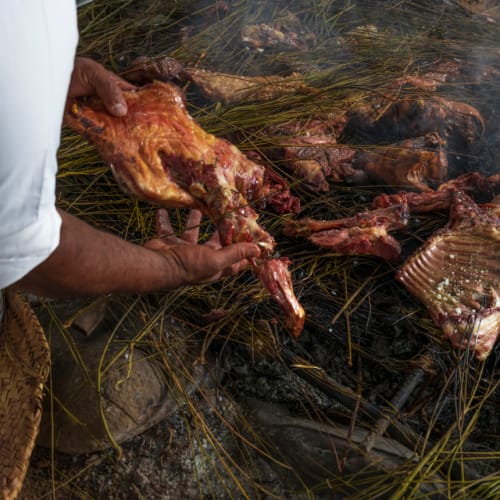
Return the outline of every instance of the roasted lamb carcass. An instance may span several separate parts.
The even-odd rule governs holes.
[[[294,124],[274,125],[255,132],[255,138],[262,143],[267,156],[282,165],[312,190],[318,192],[328,192],[330,182],[357,184],[368,184],[375,183],[418,191],[431,191],[446,180],[448,173],[448,161],[444,142],[437,133],[430,133],[420,137],[413,137],[393,144],[372,146],[355,147],[338,143],[337,139],[341,134],[346,123],[345,115],[330,114],[305,121],[298,121]]]
[[[347,182],[353,184],[378,183],[420,191],[431,191],[433,185],[438,185],[446,179],[448,172],[448,163],[442,138],[436,133],[429,133],[420,137],[413,137],[393,144],[368,147],[355,147],[337,143],[337,139],[341,136],[348,119],[344,113],[330,113],[305,121],[299,121],[295,124],[274,125],[256,133],[256,138],[265,137],[274,145],[265,152],[274,160],[279,161],[298,178],[314,191],[328,191],[330,182]]]
[[[398,271],[396,277],[404,286],[426,306],[433,320],[455,347],[472,350],[477,359],[484,360],[491,351],[500,332],[500,219],[496,210],[490,206],[482,208],[475,204],[472,199],[460,191],[454,191],[450,214],[450,222],[448,226],[436,232],[413,256],[408,259]]]
[[[377,256],[388,262],[396,262],[400,259],[401,249],[397,240],[388,233],[392,231],[404,228],[408,224],[409,214],[407,205],[403,202],[399,205],[393,205],[387,208],[361,212],[350,218],[331,220],[319,220],[308,218],[287,221],[283,229],[284,234],[291,237],[305,237],[313,244],[320,247],[327,248],[344,255],[370,255]]]
[[[261,257],[252,263],[255,273],[285,312],[287,325],[296,337],[300,334],[305,319],[303,310],[294,294],[287,259],[273,258],[275,241],[257,222],[258,216],[248,201],[265,199],[270,193],[265,181],[264,168],[245,157],[235,146],[204,131],[187,112],[180,89],[172,83],[155,82],[138,90],[124,93],[128,107],[128,115],[119,118],[108,115],[99,99],[73,101],[66,116],[67,124],[95,144],[103,158],[109,163],[118,182],[128,191],[141,199],[163,207],[197,207],[210,217],[219,231],[222,244],[247,241],[257,243],[261,248]]]
[[[434,133],[384,146],[358,148],[337,143],[337,138],[341,133],[346,122],[344,116],[331,113],[305,121],[301,120],[291,124],[272,125],[254,133],[255,139],[265,145],[267,140],[268,147],[264,146],[267,156],[280,163],[313,191],[324,192],[329,190],[329,182],[348,182],[353,184],[370,183],[376,182],[421,191],[432,191],[430,185],[439,185],[447,177],[447,158],[443,150],[441,137]]]
[[[191,81],[207,99],[217,102],[222,102],[226,104],[232,104],[247,101],[251,102],[266,101],[286,95],[305,94],[313,94],[318,93],[319,89],[307,85],[300,74],[294,73],[285,77],[277,75],[263,76],[243,76],[212,71],[183,65],[175,59],[165,56],[153,57],[141,56],[134,61],[129,68],[122,73],[123,77],[132,82],[142,84],[157,80],[165,82],[176,80],[184,82]]]
[[[306,84],[302,75],[295,73],[285,77],[277,75],[249,77],[210,71],[209,70],[185,68],[181,76],[185,79],[192,81],[205,97],[213,101],[218,101],[228,104],[244,102],[256,102],[267,101],[287,95],[316,94],[319,90]]]
[[[373,146],[353,146],[338,142],[352,116],[341,109],[336,111],[317,113],[307,118],[300,118],[286,122],[273,124],[253,131],[253,140],[259,143],[266,156],[278,162],[313,191],[320,192],[328,192],[330,182],[358,184],[376,183],[402,187],[419,191],[431,191],[433,186],[437,186],[445,180],[448,174],[448,161],[444,148],[445,142],[435,131],[419,137],[411,137],[397,143]]]

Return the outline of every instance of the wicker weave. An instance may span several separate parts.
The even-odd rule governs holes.
[[[43,330],[30,306],[19,294],[9,291],[6,295],[5,311],[0,331],[0,492],[3,499],[14,499],[20,491],[28,468],[30,458],[38,432],[42,410],[43,387],[49,371],[49,348]]]

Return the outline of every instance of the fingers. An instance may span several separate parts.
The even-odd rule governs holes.
[[[173,235],[174,233],[170,220],[167,210],[163,209],[159,209],[156,214],[156,230],[158,238],[163,238],[168,237]]]
[[[259,256],[261,252],[259,246],[253,243],[235,243],[221,248],[217,232],[206,244],[202,245],[197,244],[202,213],[196,209],[191,210],[187,218],[184,232],[179,238],[174,231],[167,210],[159,208],[156,218],[157,238],[146,243],[145,247],[162,253],[166,255],[176,255],[176,261],[183,264],[178,268],[184,273],[183,284],[197,284],[210,283],[219,279],[223,276],[227,276],[235,274],[247,267],[251,260]]]
[[[160,238],[174,240],[183,243],[197,244],[199,233],[199,228],[202,216],[202,213],[196,209],[191,210],[188,215],[185,225],[185,229],[180,237],[176,237],[175,232],[171,224],[170,218],[167,210],[163,209],[158,209],[156,217],[156,226],[157,236]]]
[[[196,209],[192,209],[189,213],[188,217],[185,224],[185,229],[182,235],[182,239],[190,243],[196,244],[198,240],[200,223],[202,218],[202,213]]]

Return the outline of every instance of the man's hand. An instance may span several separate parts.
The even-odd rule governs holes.
[[[144,247],[160,252],[170,263],[170,268],[180,285],[193,284],[204,284],[216,281],[222,277],[235,274],[249,265],[249,259],[257,257],[260,253],[259,247],[253,243],[239,243],[221,247],[219,236],[217,232],[204,244],[198,244],[199,228],[202,215],[200,211],[192,209],[186,222],[186,229],[180,237],[175,235],[166,210],[160,209],[157,214],[157,228],[158,238],[149,241]]]
[[[14,285],[18,289],[43,297],[66,298],[103,295],[109,293],[150,293],[192,284],[210,283],[222,277],[237,272],[248,265],[248,259],[256,258],[260,253],[259,247],[252,243],[238,243],[221,248],[218,235],[214,235],[208,242],[202,245],[197,243],[201,213],[193,210],[186,224],[188,228],[179,238],[175,236],[166,211],[160,210],[157,218],[159,237],[150,241],[144,246],[134,244],[109,233],[97,229],[62,210],[58,210],[62,220],[60,244],[49,257]]]
[[[123,90],[133,90],[135,86],[127,82],[92,59],[80,57],[76,57],[68,94],[68,98],[92,95],[96,95],[101,98],[107,110],[112,114],[119,117],[127,114],[127,105],[122,93]]]

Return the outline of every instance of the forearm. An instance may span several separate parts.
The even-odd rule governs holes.
[[[96,229],[79,219],[61,211],[62,225],[59,245],[49,257],[27,275],[14,285],[19,289],[41,296],[56,298],[69,298],[79,296],[95,296],[114,292],[137,293],[146,293],[163,289],[173,288],[183,284],[176,265],[175,254],[171,257],[129,242],[111,234]]]

